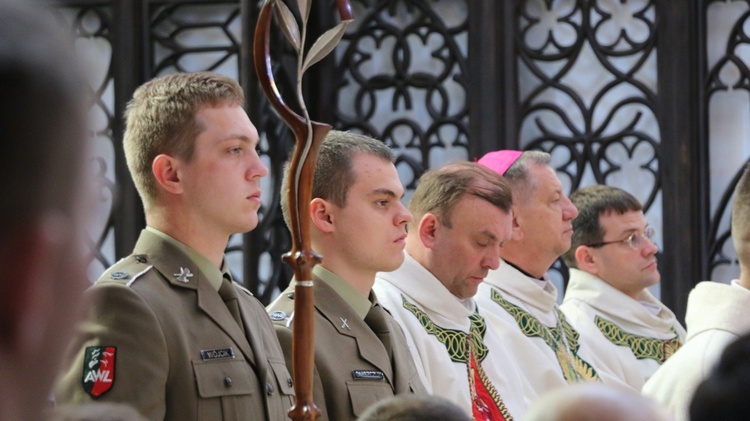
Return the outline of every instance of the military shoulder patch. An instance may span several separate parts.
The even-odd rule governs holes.
[[[98,398],[110,390],[114,384],[115,376],[115,367],[116,347],[108,346],[91,346],[85,348],[84,355],[84,362],[82,378],[82,384],[83,388],[88,394],[94,398]]]

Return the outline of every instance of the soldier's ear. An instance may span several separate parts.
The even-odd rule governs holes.
[[[314,198],[310,204],[310,215],[314,226],[322,232],[328,233],[334,231],[334,216],[332,212],[334,205],[327,201],[321,198]]]
[[[178,194],[182,193],[183,189],[179,171],[180,160],[165,154],[160,154],[152,161],[152,172],[159,186],[168,192],[174,194]]]

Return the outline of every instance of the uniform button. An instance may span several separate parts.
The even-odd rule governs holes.
[[[266,388],[267,393],[269,396],[273,395],[274,391],[274,390],[273,386],[269,383],[267,383]]]
[[[224,379],[224,383],[226,387],[231,387],[232,385],[232,381],[231,377],[227,376]]]
[[[292,300],[294,300],[294,292],[291,292],[287,294],[287,297]]]
[[[293,382],[291,378],[288,378],[287,382],[289,387],[292,387],[293,386]]]

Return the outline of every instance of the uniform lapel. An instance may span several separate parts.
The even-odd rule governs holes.
[[[197,306],[226,333],[230,336],[245,357],[251,364],[255,365],[252,350],[247,339],[237,323],[232,317],[225,304],[216,291],[195,264],[181,251],[158,236],[144,229],[135,248],[135,254],[145,254],[149,255],[154,268],[175,288],[181,288],[193,290],[197,296]]]
[[[206,279],[198,285],[198,307],[205,313],[223,330],[228,334],[237,345],[245,357],[252,365],[256,365],[255,356],[245,334],[232,316],[222,299]],[[244,311],[240,310],[243,315],[244,322]]]
[[[402,375],[411,371],[410,364],[413,366],[412,357],[407,347],[404,346],[406,339],[395,321],[387,310],[383,307],[383,311],[387,314],[386,319],[390,329],[390,338],[392,346],[392,368],[394,375],[393,385],[394,389],[394,393],[401,393],[410,392],[409,377]]]
[[[390,359],[380,340],[370,328],[338,294],[322,280],[316,277],[315,281],[314,292],[315,307],[331,324],[339,334],[351,337],[356,340],[360,357],[374,366],[384,373],[390,384],[393,384],[393,373]]]
[[[259,362],[256,367],[264,367],[263,362],[267,361],[266,348],[264,341],[264,337],[261,333],[264,329],[260,324],[260,317],[251,317],[255,313],[248,302],[248,300],[256,300],[249,292],[239,288],[237,292],[239,299],[240,310],[245,330],[245,335],[254,354],[255,360]],[[256,370],[260,378],[261,384],[266,383],[268,373],[264,370]],[[267,317],[265,310],[261,316]]]

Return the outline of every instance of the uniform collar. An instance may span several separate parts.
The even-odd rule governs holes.
[[[365,297],[350,284],[332,272],[317,264],[313,269],[313,274],[333,289],[345,302],[349,304],[357,315],[358,315],[363,321],[373,304],[367,297]]]
[[[150,226],[146,226],[146,230],[156,235],[182,252],[194,263],[217,292],[221,286],[223,278],[223,271],[227,270],[226,258],[223,260],[221,269],[218,268],[205,257],[192,248],[163,232]]]

